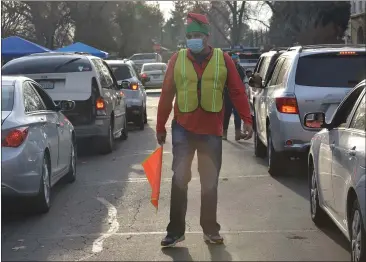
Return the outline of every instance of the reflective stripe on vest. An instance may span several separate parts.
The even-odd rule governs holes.
[[[186,113],[195,111],[200,105],[203,110],[216,113],[221,111],[223,107],[223,92],[227,77],[227,70],[224,58],[224,55],[221,49],[214,49],[213,54],[202,75],[200,86],[200,100],[198,96],[199,80],[198,78],[192,62],[187,56],[187,49],[183,49],[179,51],[177,61],[174,70],[174,77],[177,93],[176,95],[178,108],[181,112]]]

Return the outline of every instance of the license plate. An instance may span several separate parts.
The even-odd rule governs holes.
[[[50,81],[40,81],[39,83],[43,88],[44,89],[53,89],[54,87],[54,83]]]
[[[160,77],[160,75],[152,75],[154,79],[159,79]]]

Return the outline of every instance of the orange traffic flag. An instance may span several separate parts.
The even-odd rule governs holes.
[[[156,207],[156,211],[158,208],[158,204],[160,192],[160,188],[162,171],[162,164],[163,148],[161,145],[160,147],[156,149],[153,153],[146,158],[142,164],[143,167],[147,178],[150,184],[152,190],[151,197],[151,203]]]

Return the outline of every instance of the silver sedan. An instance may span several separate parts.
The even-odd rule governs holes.
[[[306,113],[304,121],[304,126],[310,129],[323,129],[312,138],[308,162],[309,168],[309,180],[311,209],[311,217],[317,225],[325,225],[329,216],[351,242],[352,261],[366,261],[366,201],[365,197],[366,191],[366,156],[365,152],[366,136],[366,103],[365,92],[366,82],[365,80],[355,87],[339,106],[332,118],[329,122],[325,122],[325,116],[324,112]]]
[[[37,212],[43,213],[48,211],[50,207],[51,189],[56,182],[65,176],[68,182],[76,181],[76,148],[74,128],[67,118],[63,115],[61,111],[72,110],[75,105],[74,101],[61,101],[57,106],[44,90],[34,81],[28,78],[19,76],[2,76],[2,96],[1,100],[2,112],[2,170],[1,174],[2,196],[7,197],[19,196],[33,199]]]

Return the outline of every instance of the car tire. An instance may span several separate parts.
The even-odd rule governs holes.
[[[309,172],[309,180],[310,210],[311,218],[314,223],[319,227],[323,226],[328,222],[328,218],[324,210],[320,207],[319,198],[319,194],[317,178],[315,169],[313,163],[310,163],[308,168]]]
[[[271,134],[271,130],[270,126],[268,126],[267,131],[267,151],[268,167],[268,171],[270,175],[274,177],[283,175],[284,169],[285,164],[286,166],[284,155],[280,152],[276,152],[273,146],[272,138]]]
[[[75,141],[72,141],[71,146],[71,151],[69,168],[69,172],[66,174],[65,178],[68,183],[73,183],[76,179],[76,167],[77,151],[77,147]]]
[[[109,126],[108,130],[108,134],[107,136],[102,138],[102,144],[101,153],[104,154],[108,154],[112,152],[114,148],[115,143],[114,145],[115,140],[114,142],[113,127],[112,122]]]
[[[144,113],[144,124],[147,124],[148,123],[147,114],[147,110],[145,106]]]
[[[36,209],[36,212],[41,214],[46,213],[48,212],[51,206],[51,168],[48,154],[45,154],[44,157],[42,164],[42,172],[41,176],[39,192],[35,198],[34,200],[34,204]]]
[[[351,261],[354,262],[358,261],[356,262],[366,261],[366,237],[365,226],[363,225],[363,221],[362,214],[360,209],[359,202],[355,199],[352,206],[350,217],[349,231],[351,243]]]
[[[140,111],[140,113],[137,120],[136,119],[135,125],[139,127],[140,130],[144,130],[145,123],[144,122],[145,117],[144,116],[144,111],[143,106]]]
[[[128,123],[127,125],[128,121],[126,116],[125,114],[124,125],[121,135],[121,140],[127,140],[128,138]]]
[[[260,139],[258,135],[258,134],[256,126],[255,118],[256,117],[252,116],[253,120],[253,126],[255,126],[254,131],[254,142],[255,156],[261,158],[265,158],[267,154],[267,149],[266,147]]]

